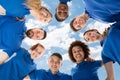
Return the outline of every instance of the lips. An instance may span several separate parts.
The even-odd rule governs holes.
[[[82,56],[79,54],[75,56],[77,57],[75,58],[80,58]]]

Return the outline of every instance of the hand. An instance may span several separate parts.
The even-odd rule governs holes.
[[[6,11],[0,4],[0,15],[6,15]]]
[[[23,16],[22,18],[18,17],[16,17],[16,20],[20,21],[24,21],[25,17]]]

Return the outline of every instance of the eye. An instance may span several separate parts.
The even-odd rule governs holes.
[[[58,15],[61,15],[61,12],[58,12]]]
[[[91,34],[92,33],[87,34],[90,36]]]

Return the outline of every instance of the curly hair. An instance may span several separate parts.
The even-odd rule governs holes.
[[[79,46],[83,49],[84,55],[84,59],[85,59],[89,56],[90,52],[90,51],[87,45],[81,41],[77,40],[71,43],[69,48],[68,51],[69,58],[70,58],[72,62],[76,62],[75,57],[74,59],[72,51],[73,47],[78,46]]]

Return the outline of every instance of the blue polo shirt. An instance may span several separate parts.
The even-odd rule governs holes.
[[[47,71],[42,69],[40,70],[36,70],[31,73],[30,74],[30,79],[33,80],[73,80],[70,78],[72,77],[68,75],[60,72],[57,72],[57,74],[51,74],[53,73],[49,70]]]
[[[65,3],[72,1],[70,0],[59,0],[60,2]]]
[[[0,0],[0,5],[2,5],[2,6],[6,11],[6,15],[16,17],[20,17],[21,18],[25,15],[30,13],[28,8],[26,7],[24,3],[25,3],[26,0],[11,0],[13,1],[9,0]]]
[[[24,38],[24,34],[26,31],[25,21],[18,21],[13,17],[4,16],[0,16],[0,49],[2,49],[6,52],[7,52],[10,57],[15,51],[16,51],[20,48],[22,41]]]
[[[120,0],[83,0],[83,1],[85,5],[86,12],[89,16],[90,17],[96,20],[104,22],[109,22],[120,21],[120,7],[117,6],[120,6]]]
[[[0,66],[0,80],[21,80],[27,75],[31,72],[36,69],[36,65],[34,64],[32,58],[31,60],[30,55],[28,51],[22,48],[20,49],[16,52],[16,56],[15,56],[7,62],[1,65]]]
[[[72,69],[72,80],[100,80],[98,78],[97,71],[101,66],[101,61],[99,60],[100,61],[88,62],[84,61],[76,65],[76,67]]]
[[[108,33],[107,37],[104,43],[102,53],[105,57],[109,58],[114,61],[118,62],[119,65],[120,63],[120,48],[119,50],[120,46],[120,42],[119,44],[120,36],[119,38],[120,34],[120,22],[113,24],[110,29]],[[106,58],[103,58],[103,62],[106,63]]]

